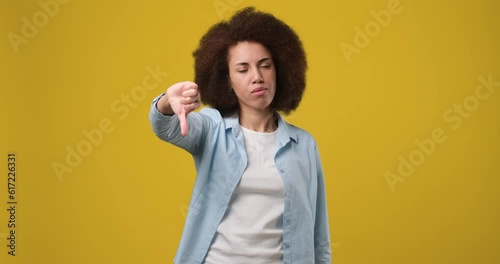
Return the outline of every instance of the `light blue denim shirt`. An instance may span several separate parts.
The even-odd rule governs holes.
[[[197,172],[187,217],[179,247],[173,263],[180,264],[198,264],[203,262],[220,223],[227,209],[233,193],[247,165],[247,158],[244,145],[244,140],[238,117],[222,117],[216,109],[204,108],[198,112],[193,112],[188,115],[189,130],[187,136],[183,137],[180,132],[180,123],[177,116],[165,116],[156,109],[157,96],[152,104],[149,117],[154,133],[161,139],[186,150],[193,156]],[[297,263],[303,264],[316,263],[331,263],[331,251],[324,177],[316,142],[310,134],[303,130],[285,122],[280,116],[278,120],[277,143],[275,163],[284,184],[285,192],[283,222],[283,237],[282,242],[284,264]]]

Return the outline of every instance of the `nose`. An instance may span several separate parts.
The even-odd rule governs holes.
[[[263,81],[264,81],[261,73],[259,69],[260,68],[255,68],[253,72],[253,79],[252,83],[263,83]]]

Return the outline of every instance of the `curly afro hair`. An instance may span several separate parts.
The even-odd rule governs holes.
[[[307,59],[301,41],[296,33],[288,25],[274,17],[272,14],[256,11],[254,7],[247,7],[234,14],[229,21],[222,21],[212,26],[201,39],[198,47],[193,53],[195,61],[195,81],[198,85],[202,102],[216,109],[224,116],[238,114],[239,106],[237,98],[230,88],[228,64],[228,54],[229,48],[243,41],[247,41],[260,43],[268,49],[272,56],[276,71],[276,92],[271,106],[272,110],[288,114],[297,108],[302,98],[306,83]]]

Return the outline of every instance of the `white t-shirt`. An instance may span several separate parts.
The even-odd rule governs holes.
[[[257,132],[241,127],[245,138],[245,147],[248,158],[248,165],[232,197],[225,215],[218,227],[216,235],[208,252],[204,264],[236,263],[240,264],[251,263],[264,263],[268,264],[283,263],[282,254],[282,240],[284,201],[284,185],[275,165],[274,158],[277,146],[277,130],[270,133]]]

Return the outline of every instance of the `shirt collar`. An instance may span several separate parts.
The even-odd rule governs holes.
[[[278,118],[278,128],[277,134],[278,142],[280,147],[286,145],[291,139],[297,142],[298,140],[297,134],[292,125],[288,123],[284,120],[280,114],[277,114]],[[227,130],[231,129],[232,132],[236,138],[243,141],[243,135],[241,132],[241,128],[239,122],[239,116],[236,114],[228,117],[224,117],[224,121],[226,129]]]

